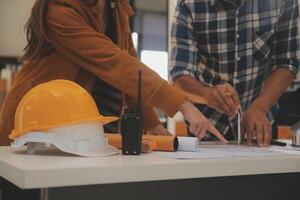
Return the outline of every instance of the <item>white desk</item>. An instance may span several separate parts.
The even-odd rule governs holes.
[[[29,189],[50,188],[78,186],[126,183],[187,179],[202,178],[225,177],[251,175],[274,174],[300,173],[300,156],[293,155],[289,155],[269,157],[247,158],[225,159],[183,160],[178,160],[159,157],[150,153],[139,156],[125,156],[119,155],[103,158],[85,158],[67,155],[63,154],[59,155],[28,155],[24,152],[14,153],[11,147],[0,147],[0,176],[22,189]]]

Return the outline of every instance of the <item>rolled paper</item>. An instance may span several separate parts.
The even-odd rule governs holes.
[[[115,148],[122,149],[122,138],[120,134],[106,134],[106,138],[107,138],[109,144],[115,147]],[[142,138],[142,152],[150,152],[156,149],[157,148],[157,144],[156,142],[149,139]]]
[[[122,138],[120,134],[112,134],[108,133],[106,134],[105,134],[109,144],[116,148],[121,149],[122,149]]]
[[[167,151],[172,152],[177,151],[178,147],[178,138],[174,136],[165,136],[149,135],[145,135],[144,134],[143,139],[148,139],[152,140],[156,142],[157,148],[153,150],[158,151]]]
[[[144,135],[142,139],[142,143],[146,140],[151,140],[153,145],[152,146],[153,150],[156,151],[167,151],[172,152],[177,151],[178,147],[178,138],[173,136],[164,136],[148,135]],[[107,139],[109,144],[119,149],[123,148],[122,147],[122,138],[120,134],[106,134]]]
[[[198,145],[198,138],[196,137],[178,137],[178,151],[186,151],[193,152],[197,151]]]

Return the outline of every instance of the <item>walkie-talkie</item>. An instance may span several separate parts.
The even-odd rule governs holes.
[[[140,70],[138,73],[138,92],[137,105],[135,110],[134,107],[126,108],[122,117],[121,122],[122,147],[122,154],[127,155],[140,155],[141,153],[141,147],[143,131],[143,127],[142,106],[141,94],[142,82],[142,73]]]

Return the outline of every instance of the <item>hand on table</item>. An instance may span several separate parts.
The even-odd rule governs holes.
[[[227,83],[223,83],[207,89],[206,96],[208,100],[208,106],[212,107],[224,113],[230,117],[232,117],[238,114],[239,110],[241,110],[241,105],[237,91],[229,84]]]
[[[228,142],[223,136],[209,121],[190,101],[185,101],[182,105],[179,110],[183,114],[185,118],[188,123],[188,127],[191,133],[192,133],[200,139],[204,137],[207,130],[211,132],[213,134],[221,141],[225,143],[229,143]]]
[[[241,123],[241,131],[242,135],[247,136],[247,141],[248,145],[252,145],[252,141],[255,132],[258,145],[261,147],[269,146],[271,142],[272,136],[272,127],[271,123],[267,117],[267,113],[261,108],[258,106],[253,105],[249,107],[249,108],[244,114]]]

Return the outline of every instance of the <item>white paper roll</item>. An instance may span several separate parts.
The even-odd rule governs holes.
[[[197,151],[198,145],[198,138],[196,137],[178,137],[178,151],[186,151],[193,152]]]

